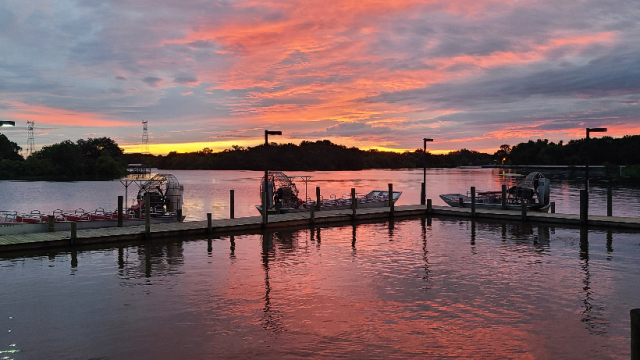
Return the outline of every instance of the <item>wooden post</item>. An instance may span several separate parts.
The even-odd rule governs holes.
[[[73,245],[77,243],[77,224],[76,222],[72,222],[71,225],[71,234],[70,238],[71,240],[71,244]]]
[[[234,190],[230,190],[230,219],[234,219]]]
[[[48,232],[54,232],[55,230],[55,218],[54,214],[48,216]]]
[[[316,188],[316,209],[319,210],[320,210],[321,206],[321,201],[320,188],[318,185]]]
[[[315,221],[315,206],[310,206],[310,224],[313,225]]]
[[[394,210],[393,191],[393,184],[391,183],[388,184],[389,200],[390,216],[394,216]]]
[[[150,196],[147,194],[145,197],[145,207],[144,211],[145,217],[145,239],[149,240],[150,236]]]
[[[550,211],[551,213],[555,213],[555,202],[550,202]]]
[[[262,194],[262,225],[265,226],[268,222],[268,211],[267,206],[268,202],[267,198],[268,194],[265,190]]]
[[[351,195],[352,219],[356,220],[355,219],[356,217],[357,201],[355,193],[355,188],[351,188]]]
[[[471,187],[471,217],[474,218],[475,218],[476,206],[476,196],[475,187]]]
[[[123,198],[124,200],[123,196],[118,196],[118,203],[117,218],[118,216],[117,225],[118,227],[122,227],[123,225]]]
[[[426,191],[425,183],[423,182],[421,185],[421,205],[425,205]]]
[[[580,224],[583,225],[587,225],[588,223],[588,194],[586,190],[580,190]]]
[[[463,208],[464,206],[464,202],[462,197],[459,197],[458,200],[458,204],[460,208]]]
[[[182,222],[183,218],[182,211],[182,209],[177,209],[176,213],[177,219],[178,222]]]
[[[610,185],[607,189],[607,216],[612,216],[612,188]]]
[[[427,199],[427,214],[430,215],[431,215],[433,211],[432,206],[432,199]]]
[[[521,207],[521,211],[522,221],[526,221],[527,217],[527,204],[524,202],[522,202]]]
[[[502,210],[506,210],[507,208],[507,186],[503,184],[502,187]]]
[[[640,360],[640,308],[630,310],[630,315],[631,349],[631,360]]]
[[[276,202],[275,206],[276,214],[281,214],[281,206],[280,202]]]
[[[207,233],[210,234],[212,233],[212,213],[207,213]]]

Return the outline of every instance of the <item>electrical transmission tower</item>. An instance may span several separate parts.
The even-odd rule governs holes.
[[[34,153],[34,121],[27,121],[28,129],[27,151],[27,157]]]
[[[148,139],[148,121],[142,120],[143,129],[142,140],[142,151],[140,152],[145,153],[145,154],[149,152]]]

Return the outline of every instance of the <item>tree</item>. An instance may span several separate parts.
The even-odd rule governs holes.
[[[22,149],[18,144],[9,140],[5,135],[0,133],[0,160],[4,159],[14,161],[24,161],[24,159],[19,153]]]

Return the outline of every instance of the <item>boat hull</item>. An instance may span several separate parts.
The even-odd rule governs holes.
[[[443,194],[445,195],[440,195],[441,199],[451,207],[460,207],[460,203],[458,199],[463,198],[462,207],[465,208],[471,208],[471,199],[467,195],[459,194]],[[475,205],[477,209],[483,209],[502,210],[502,206],[501,202],[483,202],[482,199],[477,199],[476,205]],[[527,211],[548,212],[550,207],[550,203],[543,206],[539,204],[527,204]],[[507,204],[506,210],[513,210],[517,211],[522,209],[522,204]]]

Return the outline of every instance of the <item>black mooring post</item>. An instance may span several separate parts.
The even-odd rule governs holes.
[[[476,208],[476,191],[475,187],[471,187],[471,217],[474,218],[475,218]]]
[[[393,188],[393,184],[391,183],[388,184],[389,200],[390,216],[394,217],[394,203]]]
[[[357,201],[356,196],[355,188],[351,188],[351,199],[352,215],[352,219],[355,220],[356,218]]]
[[[320,210],[321,208],[321,199],[320,188],[318,185],[316,188],[316,210]]]
[[[71,244],[74,245],[77,243],[77,224],[76,222],[72,222],[71,225],[71,233],[70,237],[71,241]]]
[[[580,190],[580,224],[584,226],[588,224],[588,194],[587,190]]]
[[[234,190],[230,190],[230,219],[234,219]]]
[[[421,205],[425,205],[426,193],[426,189],[424,181],[421,185]]]
[[[117,218],[118,216],[117,225],[118,227],[122,227],[123,225],[123,198],[124,200],[123,196],[118,196],[118,203]]]
[[[309,206],[310,212],[310,218],[309,216],[310,222],[310,224],[312,227],[315,221],[315,206]]]
[[[427,199],[427,214],[430,215],[431,215],[433,211],[432,206],[432,199]]]
[[[630,315],[631,349],[631,360],[640,360],[640,308],[630,310]]]
[[[607,216],[611,217],[612,215],[612,188],[610,185],[607,189]]]
[[[211,234],[212,232],[212,213],[207,213],[207,234]]]
[[[507,208],[507,185],[504,185],[503,183],[502,188],[502,205],[501,203],[502,210],[506,210]]]

